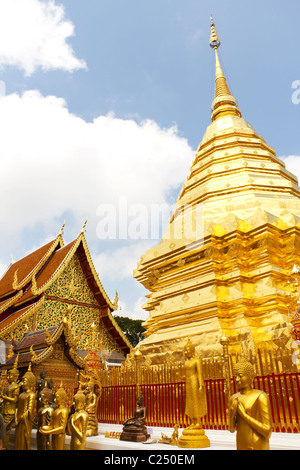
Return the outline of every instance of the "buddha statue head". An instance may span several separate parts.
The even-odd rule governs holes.
[[[85,407],[86,399],[84,392],[83,392],[80,388],[74,396],[74,405],[76,410],[82,409]]]
[[[190,339],[190,337],[188,337],[188,340],[186,344],[184,349],[185,355],[185,356],[189,359],[194,356],[195,352],[195,347],[192,343]]]
[[[51,397],[51,390],[48,388],[46,387],[42,389],[39,398],[39,400],[42,404],[47,403],[50,401]]]
[[[56,391],[55,396],[55,401],[58,406],[62,405],[66,405],[65,404],[67,400],[67,394],[61,383],[60,388]]]
[[[240,390],[242,390],[249,387],[251,388],[252,386],[253,380],[255,376],[255,370],[253,365],[249,362],[242,358],[233,366],[233,373],[237,385]]]
[[[31,363],[29,363],[29,366],[27,371],[24,375],[21,383],[23,387],[24,390],[34,390],[36,382],[36,379],[34,374],[32,373],[31,368]]]

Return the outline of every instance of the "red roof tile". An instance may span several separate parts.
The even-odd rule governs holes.
[[[20,260],[13,263],[11,265],[0,280],[0,298],[8,294],[14,290],[12,286],[16,270],[18,270],[17,275],[18,283],[21,283],[37,266],[42,260],[45,256],[51,247],[55,240],[53,240],[32,253],[28,255]]]

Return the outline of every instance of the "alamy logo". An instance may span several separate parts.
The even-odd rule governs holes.
[[[292,88],[296,90],[292,93],[292,94],[291,101],[292,99],[292,103],[297,105],[300,104],[300,80],[294,80],[292,84]]]
[[[294,349],[292,356],[292,360],[293,364],[299,365],[300,363],[300,342],[299,340],[295,340],[292,344],[291,347],[293,351]]]
[[[138,203],[133,204],[128,202],[126,196],[120,197],[117,205],[109,204],[101,204],[97,209],[96,214],[99,218],[96,229],[97,237],[102,240],[107,239],[125,239],[129,240],[145,239],[158,240],[162,237],[173,242],[176,240],[184,240],[187,250],[194,242],[199,242],[204,239],[204,206],[201,204],[196,204],[176,205],[172,212],[171,219],[170,218],[171,207],[167,204],[152,204],[149,206]]]

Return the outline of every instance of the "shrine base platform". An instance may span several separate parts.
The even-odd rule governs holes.
[[[170,428],[147,427],[148,432],[151,436],[151,440],[157,442],[147,443],[139,443],[127,441],[121,441],[118,439],[105,437],[106,432],[122,432],[122,425],[108,424],[99,423],[99,436],[87,437],[87,443],[86,450],[98,450],[118,452],[119,451],[150,451],[156,453],[163,452],[182,453],[183,449],[179,447],[166,444],[158,443],[162,433],[166,434],[170,438],[174,429]],[[210,440],[210,447],[195,449],[195,451],[236,450],[235,440],[237,436],[225,430],[210,430],[206,429],[205,433]],[[272,433],[270,441],[270,450],[300,450],[300,434],[288,433]],[[36,450],[36,430],[32,430],[31,450]],[[69,450],[71,437],[66,434],[65,443],[65,450]],[[9,450],[13,450],[14,434],[14,430],[12,430],[9,446]],[[179,429],[179,437],[183,430]]]

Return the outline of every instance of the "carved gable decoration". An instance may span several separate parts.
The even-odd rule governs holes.
[[[53,328],[67,320],[72,336],[76,341],[76,350],[87,351],[91,349],[92,344],[97,349],[105,349],[106,355],[113,352],[119,355],[120,360],[124,360],[130,350],[131,345],[117,324],[112,314],[117,307],[117,295],[114,303],[110,300],[99,278],[92,261],[84,234],[83,229],[77,238],[65,246],[61,231],[56,239],[22,259],[10,265],[0,281],[0,340],[19,342],[28,330],[32,332]]]

